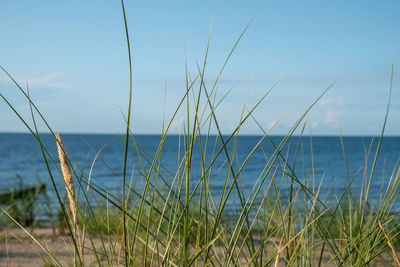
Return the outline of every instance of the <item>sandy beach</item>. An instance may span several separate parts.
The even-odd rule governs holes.
[[[25,233],[21,228],[8,228],[0,231],[0,266],[10,266],[14,267],[23,266],[46,266],[45,262],[51,263],[51,259],[35,241]],[[48,226],[42,226],[34,229],[32,233],[38,241],[52,253],[62,266],[72,266],[74,257],[73,248],[68,235],[54,234],[52,228]],[[390,251],[386,251],[376,260],[374,264],[368,266],[396,266]],[[97,267],[98,263],[91,248],[86,247],[84,254],[85,265]],[[337,263],[329,262],[329,254],[325,253],[323,266],[337,266]],[[99,238],[92,238],[96,247],[100,252],[102,244]],[[105,256],[100,256],[101,265],[108,265]],[[277,266],[284,266],[284,262],[281,257]],[[219,250],[220,256],[223,256],[223,251]],[[121,251],[116,250],[116,254],[121,253]],[[106,247],[109,246],[109,243],[105,243]],[[116,260],[113,264],[117,265]],[[152,266],[157,266],[156,263]],[[319,252],[318,248],[316,251]]]
[[[44,266],[46,261],[52,263],[51,259],[43,249],[30,237],[21,228],[8,228],[0,232],[0,266],[11,266],[15,267],[20,266]],[[73,263],[74,253],[73,245],[71,244],[69,236],[66,234],[62,235],[58,234],[54,234],[52,228],[47,226],[35,228],[32,233],[43,246],[49,250],[62,266],[69,266]],[[89,249],[85,249],[84,257],[85,263],[91,266],[97,262],[93,252]],[[96,247],[100,248],[101,243],[99,238],[94,238],[93,241]],[[100,256],[101,263],[107,265],[105,258]]]

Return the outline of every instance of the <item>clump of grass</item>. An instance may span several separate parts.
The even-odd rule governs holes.
[[[46,189],[44,184],[39,183],[35,186],[29,186],[24,183],[24,179],[18,174],[17,174],[14,181],[15,181],[14,185],[11,187],[9,191],[6,191],[0,194],[0,206],[6,209],[13,218],[22,225],[29,227],[34,227],[37,223],[37,216],[34,215],[40,214],[40,203],[38,203],[38,199],[40,195],[46,196]],[[5,226],[11,221],[3,214],[1,214],[0,219],[1,225]]]

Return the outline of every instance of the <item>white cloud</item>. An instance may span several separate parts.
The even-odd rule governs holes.
[[[22,86],[25,87],[26,85],[26,81],[28,84],[30,89],[34,90],[41,89],[65,89],[69,87],[61,81],[64,74],[60,73],[48,73],[50,74],[46,74],[38,76],[25,78],[20,78],[22,77],[15,78],[18,83]],[[8,83],[12,83],[11,79],[5,76],[1,76],[0,81],[3,81]]]
[[[185,121],[185,117],[183,116],[179,117],[175,117],[171,124],[171,125],[169,129],[169,133],[173,133],[175,134],[177,133],[182,134]]]
[[[268,129],[270,129],[274,127],[277,122],[276,120],[272,120],[274,121],[270,121],[268,125]]]
[[[60,81],[60,79],[63,75],[60,73],[51,73],[45,75],[36,77],[29,79],[28,78],[28,83],[32,89],[38,88],[57,89],[64,89],[68,88],[65,84]]]
[[[342,98],[337,98],[333,99],[331,98],[329,99],[325,99],[321,101],[319,105],[320,109],[320,113],[323,114],[322,118],[322,122],[326,125],[330,126],[331,127],[336,128],[340,119],[340,118],[343,114],[343,112],[344,102]]]

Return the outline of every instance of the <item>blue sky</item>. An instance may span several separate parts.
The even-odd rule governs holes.
[[[166,118],[170,118],[180,98],[185,92],[185,54],[188,61],[188,69],[192,75],[196,75],[196,61],[202,63],[210,27],[213,20],[212,36],[206,74],[207,84],[214,80],[227,55],[247,23],[254,17],[254,20],[237,47],[221,78],[218,97],[232,87],[232,91],[217,111],[223,132],[228,134],[238,121],[250,81],[251,87],[247,104],[250,108],[285,73],[283,78],[255,113],[256,118],[267,129],[287,110],[286,115],[271,133],[284,135],[300,115],[333,81],[338,81],[308,116],[313,134],[336,135],[340,124],[344,134],[353,135],[379,134],[383,121],[387,100],[392,62],[394,58],[395,68],[392,102],[386,134],[399,135],[400,129],[400,93],[399,89],[400,21],[398,14],[400,7],[399,1],[158,1],[126,1],[126,7],[132,44],[134,83],[132,130],[137,133],[161,133],[165,83],[167,85]],[[121,7],[119,1],[18,1],[4,0],[0,5],[0,62],[23,86],[28,81],[33,99],[55,131],[81,133],[123,133],[124,121],[120,110],[127,111],[129,78],[127,54]],[[2,72],[0,78],[0,90],[22,115],[29,119],[28,103]],[[0,132],[25,132],[25,128],[4,102],[0,102]],[[261,134],[256,124],[250,120],[241,131],[245,134]],[[179,113],[170,132],[179,133],[184,115]]]

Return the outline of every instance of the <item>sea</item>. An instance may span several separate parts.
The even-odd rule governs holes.
[[[228,173],[228,188],[232,181],[232,170],[236,176],[244,197],[251,195],[252,190],[263,181],[259,195],[265,190],[271,190],[271,173],[275,173],[275,179],[282,198],[288,195],[290,180],[288,174],[295,178],[295,190],[301,191],[300,183],[316,190],[320,187],[320,199],[338,199],[345,190],[351,190],[356,194],[365,187],[365,179],[371,177],[371,187],[368,198],[370,203],[378,205],[383,192],[397,171],[400,154],[400,137],[383,137],[376,162],[373,165],[380,137],[366,136],[342,136],[343,145],[339,136],[292,136],[276,154],[277,149],[285,136],[234,136],[229,139],[229,136],[202,136],[200,150],[200,139],[195,140],[191,163],[190,190],[195,188],[202,176],[202,166],[207,167],[212,161],[212,167],[208,172],[207,177],[210,181],[209,190],[218,203]],[[121,193],[124,161],[125,136],[114,134],[61,134],[62,139],[76,176],[87,180],[90,176],[90,183],[116,196]],[[19,188],[35,186],[40,183],[45,184],[48,196],[53,206],[58,203],[50,175],[45,163],[39,143],[32,134],[21,133],[0,133],[0,195]],[[140,194],[145,184],[144,172],[148,174],[161,139],[160,135],[136,135],[129,140],[126,181]],[[168,135],[164,142],[160,161],[157,161],[156,168],[151,179],[154,184],[158,166],[160,168],[158,181],[159,187],[163,188],[163,183],[167,185],[176,184],[179,179],[178,169],[183,170],[182,161],[186,140],[184,136]],[[59,164],[55,139],[51,134],[40,134],[40,139],[46,151],[46,156],[55,185],[65,197],[64,183],[56,167]],[[237,195],[233,192],[227,203],[227,209],[234,209],[237,204]],[[271,167],[270,175],[265,176],[265,170]],[[225,150],[220,145],[229,140]],[[230,167],[227,158],[234,158]],[[236,153],[231,154],[234,148]]]

